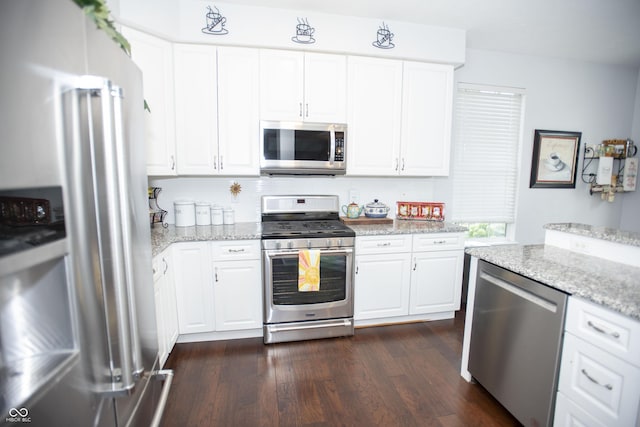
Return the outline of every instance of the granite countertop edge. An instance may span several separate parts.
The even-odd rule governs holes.
[[[577,223],[554,223],[544,225],[544,229],[582,236],[631,246],[640,247],[640,233],[637,232],[627,231],[601,226],[595,226]]]
[[[152,257],[158,255],[173,243],[200,241],[241,240],[261,240],[261,224],[257,222],[241,222],[233,225],[177,227],[170,223],[166,228],[156,224],[151,230]],[[357,236],[405,234],[450,233],[465,233],[466,228],[451,223],[431,221],[415,221],[395,220],[393,224],[357,225],[349,225],[355,232]]]
[[[504,268],[574,296],[582,298],[636,320],[640,322],[640,283],[636,282],[640,274],[640,268],[614,262],[592,256],[584,255],[548,245],[520,245],[518,244],[489,247],[467,248],[465,253]]]

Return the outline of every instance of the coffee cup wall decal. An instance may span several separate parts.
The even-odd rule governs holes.
[[[395,47],[395,44],[392,42],[394,35],[389,29],[389,27],[383,22],[381,27],[378,28],[377,32],[377,36],[376,40],[372,43],[375,47],[383,49],[390,49]]]
[[[315,32],[315,28],[311,27],[307,19],[296,18],[298,22],[296,26],[296,36],[292,37],[292,41],[303,44],[310,44],[315,43],[315,39],[313,36]]]
[[[228,34],[228,30],[225,28],[226,18],[222,15],[217,7],[215,7],[215,11],[209,6],[207,6],[206,21],[206,27],[202,28],[202,32],[206,34],[217,35],[221,35]]]

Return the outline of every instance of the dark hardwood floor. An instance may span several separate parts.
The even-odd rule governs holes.
[[[464,314],[461,310],[454,319],[449,320],[357,329],[354,337],[264,345],[261,338],[198,343],[177,344],[167,363],[167,368],[175,369],[175,377],[162,423],[162,427],[189,426],[440,426],[519,426],[518,422],[479,385],[466,383],[459,374]]]

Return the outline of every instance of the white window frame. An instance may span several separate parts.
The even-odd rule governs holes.
[[[459,141],[459,133],[457,112],[459,107],[458,102],[458,96],[461,91],[512,94],[521,95],[520,107],[519,128],[517,135],[517,148],[515,154],[515,179],[513,201],[513,215],[512,222],[505,221],[506,227],[506,236],[502,237],[473,238],[469,238],[468,244],[476,241],[480,244],[486,244],[506,242],[511,242],[515,241],[516,229],[517,207],[519,198],[521,157],[523,148],[523,136],[524,120],[526,101],[526,93],[525,89],[513,87],[497,86],[458,82],[455,99],[454,128],[454,144],[453,167],[454,194],[456,190],[456,169],[460,168],[458,161],[458,151],[461,147]],[[453,195],[453,214],[452,221],[462,223],[476,223],[497,222],[495,221],[472,221],[467,218],[461,218],[456,216],[456,197]]]

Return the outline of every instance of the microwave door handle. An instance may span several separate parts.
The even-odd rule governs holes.
[[[330,145],[329,162],[332,166],[334,164],[335,158],[335,143],[336,145],[335,136],[335,131],[332,130],[330,133]]]

